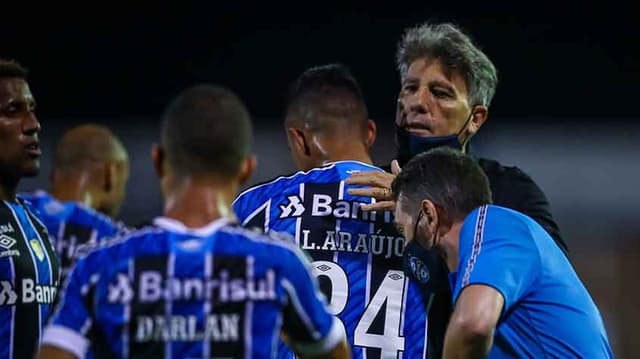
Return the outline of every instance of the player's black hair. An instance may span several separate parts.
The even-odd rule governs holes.
[[[23,67],[20,63],[15,60],[7,59],[0,59],[0,78],[16,77],[26,80],[29,72],[27,68]]]
[[[462,220],[473,210],[478,207],[492,202],[492,197],[488,179],[478,164],[470,157],[457,150],[444,147],[431,150],[416,156],[405,165],[392,184],[393,197],[397,200],[400,196],[408,213],[417,213],[422,200],[427,199],[442,209],[453,220]]]
[[[331,132],[337,128],[341,130],[348,128],[366,129],[368,117],[368,112],[362,91],[356,80],[348,68],[342,64],[329,64],[310,68],[303,72],[290,86],[286,104],[286,114],[285,119],[288,125],[294,124],[303,125],[312,131]]]
[[[231,90],[220,86],[210,85],[199,85],[189,88],[180,93],[168,106],[165,112],[162,124],[161,137],[162,144],[166,150],[168,162],[173,170],[180,174],[212,174],[227,177],[236,175],[239,171],[242,162],[249,154],[252,137],[252,128],[250,116],[244,104]]]

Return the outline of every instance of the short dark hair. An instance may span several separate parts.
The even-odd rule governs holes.
[[[306,125],[311,131],[331,131],[337,125],[342,125],[340,128],[357,126],[358,129],[365,129],[368,118],[368,113],[362,90],[347,66],[335,63],[310,68],[305,71],[291,84],[287,100],[285,120],[289,123],[293,122]]]
[[[471,105],[482,105],[489,107],[494,95],[498,80],[496,68],[487,55],[483,52],[472,42],[471,38],[458,27],[451,23],[432,23],[428,22],[421,25],[407,29],[398,46],[397,57],[397,66],[403,81],[412,62],[421,58],[434,59],[439,59],[448,71],[456,71],[464,78],[468,91],[468,97]]]
[[[28,69],[24,67],[18,62],[12,59],[0,59],[0,78],[16,77],[19,78],[26,79],[28,75]]]
[[[436,148],[416,156],[405,165],[392,184],[393,195],[396,200],[401,196],[411,212],[417,211],[421,201],[426,198],[443,209],[452,220],[460,220],[465,218],[471,211],[480,206],[491,203],[491,193],[488,178],[475,160],[461,152],[450,148]]]
[[[212,174],[228,177],[236,175],[240,169],[241,163],[249,154],[252,137],[252,128],[250,116],[244,104],[231,90],[220,86],[204,84],[191,87],[183,91],[170,103],[165,111],[162,124],[161,137],[162,144],[166,151],[169,164],[179,174]]]

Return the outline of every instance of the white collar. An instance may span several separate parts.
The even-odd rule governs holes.
[[[186,226],[181,222],[175,219],[170,218],[166,217],[156,217],[152,222],[157,226],[170,231],[175,232],[194,235],[201,236],[208,236],[218,230],[222,227],[232,222],[231,218],[224,217],[217,219],[210,223],[202,227],[196,228],[190,228]]]

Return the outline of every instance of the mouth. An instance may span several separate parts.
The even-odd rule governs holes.
[[[410,133],[419,136],[429,136],[434,134],[428,129],[424,127],[420,126],[408,126],[404,128],[406,129],[405,130]]]
[[[41,150],[38,142],[33,142],[25,146],[25,151],[29,156],[33,158],[37,158],[41,156]]]

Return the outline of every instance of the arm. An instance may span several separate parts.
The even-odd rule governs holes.
[[[68,277],[64,289],[64,293],[59,296],[60,300],[55,309],[49,323],[45,328],[42,338],[42,345],[37,357],[43,359],[83,358],[90,344],[87,335],[91,328],[85,323],[91,323],[91,318],[89,300],[93,286],[92,278],[95,269],[101,267],[99,263],[94,260],[96,251],[79,260]],[[90,289],[83,291],[83,286]]]
[[[44,358],[49,359],[75,359],[76,357],[75,355],[63,349],[50,345],[44,344],[40,349],[37,358],[42,359]]]
[[[489,286],[477,284],[466,287],[459,296],[456,306],[446,333],[443,358],[486,358],[492,345],[494,332],[496,326],[504,305],[504,299],[498,291]]]

